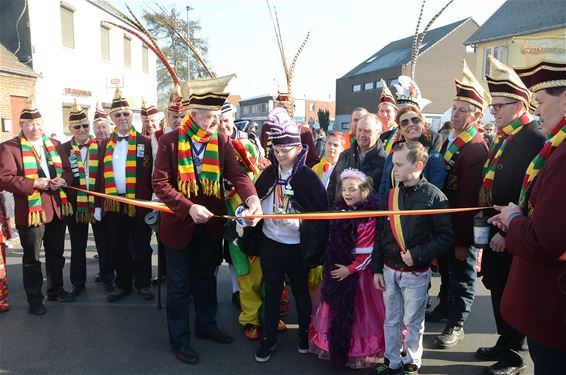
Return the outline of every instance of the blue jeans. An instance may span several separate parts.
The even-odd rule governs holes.
[[[564,374],[564,366],[563,359],[566,355],[566,353],[547,347],[536,342],[529,338],[527,338],[530,355],[534,363],[535,375],[545,375]]]
[[[423,351],[423,336],[425,325],[424,321],[427,301],[428,297],[427,293],[432,271],[420,272],[400,272],[384,266],[383,273],[385,285],[383,296],[386,309],[386,316],[384,324],[385,344],[385,356],[389,361],[389,367],[393,369],[401,367],[402,363],[409,364],[415,364],[420,368]],[[400,354],[403,347],[402,331],[403,327],[402,322],[408,331],[404,341],[406,350],[406,355],[403,359]]]
[[[452,250],[444,254],[440,266],[448,267],[449,274],[448,281],[448,300],[447,317],[449,322],[458,324],[463,326],[471,310],[475,295],[475,285],[477,277],[476,268],[477,249],[471,246],[469,250],[469,255],[465,261],[458,260],[454,255],[454,251]],[[445,279],[442,278],[443,284]]]
[[[176,348],[189,347],[191,339],[191,333],[189,325],[189,312],[192,296],[195,306],[195,330],[199,333],[204,334],[217,331],[216,315],[218,306],[217,295],[217,283],[215,271],[221,256],[221,242],[212,238],[204,225],[197,225],[187,247],[181,250],[173,249],[166,247],[167,273],[167,319],[170,345]]]

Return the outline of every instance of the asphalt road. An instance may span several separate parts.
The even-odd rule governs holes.
[[[295,315],[292,310],[285,320],[291,328],[279,337],[280,348],[268,363],[258,364],[253,359],[258,343],[245,339],[237,322],[238,312],[231,302],[231,289],[226,264],[220,268],[218,294],[220,306],[217,318],[220,328],[236,338],[233,344],[225,345],[194,339],[193,346],[200,356],[200,363],[195,366],[184,365],[175,359],[169,348],[165,310],[157,310],[156,301],[145,301],[134,293],[118,303],[106,303],[103,287],[93,281],[98,269],[94,244],[91,237],[87,251],[87,289],[74,303],[46,302],[47,314],[42,316],[28,315],[21,273],[21,249],[17,240],[14,248],[8,250],[8,274],[10,311],[0,314],[0,374],[238,374],[309,374],[366,373],[361,371],[348,370],[340,372],[331,368],[328,363],[311,354],[298,354],[296,346]],[[434,349],[434,339],[442,330],[443,324],[427,324],[424,339],[424,358],[420,374],[481,374],[484,367],[490,364],[473,358],[476,347],[493,345],[497,339],[488,291],[478,281],[478,291],[472,312],[465,326],[465,338],[455,348],[447,350]],[[70,290],[69,273],[69,255],[66,251],[67,262],[64,271],[66,288]],[[527,351],[523,351],[529,366],[523,374],[533,374],[533,366]],[[438,292],[439,277],[434,277],[431,296]],[[163,287],[163,302],[166,293]],[[154,265],[158,261],[154,255]]]

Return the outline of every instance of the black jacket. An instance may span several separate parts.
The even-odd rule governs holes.
[[[546,139],[539,125],[535,120],[528,124],[511,139],[505,147],[497,165],[493,183],[492,192],[493,204],[505,206],[510,202],[518,203],[519,196],[525,172],[530,163],[542,148]],[[483,282],[488,289],[495,288],[503,289],[511,266],[512,256],[507,252],[495,253],[488,248],[484,249],[482,262]],[[505,236],[505,232],[500,232],[496,227],[491,226],[490,239],[498,232]],[[498,213],[494,210],[489,210],[485,214],[488,218]]]
[[[329,201],[332,207],[336,199],[342,194],[338,189],[338,182],[340,174],[346,169],[350,168],[354,168],[358,169],[373,180],[374,191],[379,191],[379,187],[383,171],[386,155],[384,150],[382,141],[378,139],[376,145],[367,152],[363,161],[360,161],[358,146],[356,141],[353,141],[350,148],[345,150],[340,156],[338,161],[330,177],[327,189]]]
[[[391,231],[389,217],[382,217],[378,222],[378,227],[376,233],[376,244],[372,256],[372,272],[382,274],[384,265],[399,271],[417,271],[429,267],[431,261],[443,253],[453,248],[453,233],[449,214],[429,215],[402,216],[401,220],[406,248],[410,251],[414,265],[409,267],[402,260],[399,247]],[[441,209],[448,208],[448,200],[441,190],[428,182],[422,176],[420,181],[414,186],[406,187],[401,183],[400,187],[403,198],[399,205],[400,210],[435,209]],[[383,206],[384,210],[388,208],[387,202]]]
[[[303,150],[299,156],[289,181],[294,194],[289,197],[290,203],[294,210],[300,213],[313,212],[323,212],[328,211],[329,207],[325,189],[316,173],[304,164],[307,153],[307,147],[303,144]],[[301,253],[305,268],[311,268],[320,264],[320,259],[325,249],[328,237],[328,223],[324,220],[302,220],[299,227]],[[278,165],[276,161],[266,168],[261,174],[255,184],[258,195],[262,200],[271,193],[278,179]],[[254,227],[245,228],[241,244],[242,251],[249,255],[262,255],[258,245],[258,238],[261,233],[262,225]]]

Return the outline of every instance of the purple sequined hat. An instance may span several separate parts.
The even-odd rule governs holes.
[[[269,138],[274,146],[294,146],[301,145],[300,131],[295,121],[291,119],[285,108],[279,107],[271,111],[268,116],[268,121],[269,129],[267,133]]]

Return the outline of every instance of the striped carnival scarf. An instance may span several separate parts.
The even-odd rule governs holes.
[[[198,177],[203,190],[204,195],[221,198],[220,191],[220,166],[218,148],[218,136],[217,131],[211,134],[204,131],[192,120],[190,116],[186,116],[180,126],[178,142],[178,187],[180,192],[189,199],[192,195],[197,197],[198,191],[198,186],[196,181],[195,166],[191,149],[191,139],[195,142],[205,144],[205,148],[204,155],[202,159],[202,168]]]
[[[351,132],[353,131],[348,131],[347,136],[349,139],[351,145],[356,139],[355,134],[355,133]]]
[[[539,153],[530,164],[527,169],[524,177],[519,199],[519,205],[524,211],[529,213],[530,217],[530,211],[528,205],[528,198],[532,187],[536,178],[542,169],[545,162],[552,153],[563,143],[566,138],[566,116],[555,128]]]
[[[523,129],[523,126],[527,125],[532,119],[526,112],[518,118],[515,119],[508,125],[499,130],[491,146],[490,156],[486,161],[484,165],[483,174],[484,176],[479,197],[481,206],[490,206],[493,204],[492,193],[492,189],[497,165],[504,151],[507,144],[511,141],[513,137]]]
[[[95,190],[95,185],[97,176],[98,164],[98,144],[93,136],[89,136],[88,140],[86,165],[83,163],[80,148],[77,142],[73,139],[71,145],[73,155],[76,157],[79,174],[79,187],[82,189],[91,191]],[[77,191],[77,203],[76,222],[83,223],[94,222],[94,195],[88,194],[82,191]],[[86,168],[88,168],[88,174],[89,178],[87,184],[86,177]]]
[[[388,138],[385,142],[384,148],[385,148],[386,155],[389,155],[391,153],[393,144],[399,140],[400,139],[400,135],[399,128],[395,123],[394,126],[389,130],[393,130]]]
[[[475,136],[478,130],[472,125],[471,125],[459,134],[457,138],[450,144],[446,150],[444,155],[445,163],[451,167],[453,166],[455,162],[453,158],[463,146],[471,141]]]
[[[38,167],[38,163],[40,160],[40,155],[37,155],[33,147],[27,139],[21,130],[19,137],[24,169],[24,177],[29,178],[34,180],[39,178]],[[45,213],[42,207],[41,194],[40,190],[34,189],[32,194],[28,196],[28,226],[39,226],[45,223],[46,219]],[[61,158],[53,144],[47,136],[43,135],[42,140],[46,150],[48,164],[53,166],[56,173],[56,177],[61,177],[62,173],[62,163]],[[73,209],[64,190],[59,188],[59,193],[61,201],[61,211],[63,216],[68,216],[73,214]]]
[[[135,198],[136,188],[136,130],[131,126],[128,136],[128,143],[126,163],[126,198]],[[104,193],[112,195],[117,195],[117,189],[115,183],[115,178],[112,160],[118,134],[117,128],[115,128],[110,136],[107,144],[103,161]],[[116,212],[120,212],[121,206],[123,207],[123,212],[130,217],[134,217],[136,212],[133,205],[120,205],[118,201],[107,199],[103,202],[105,211]]]

